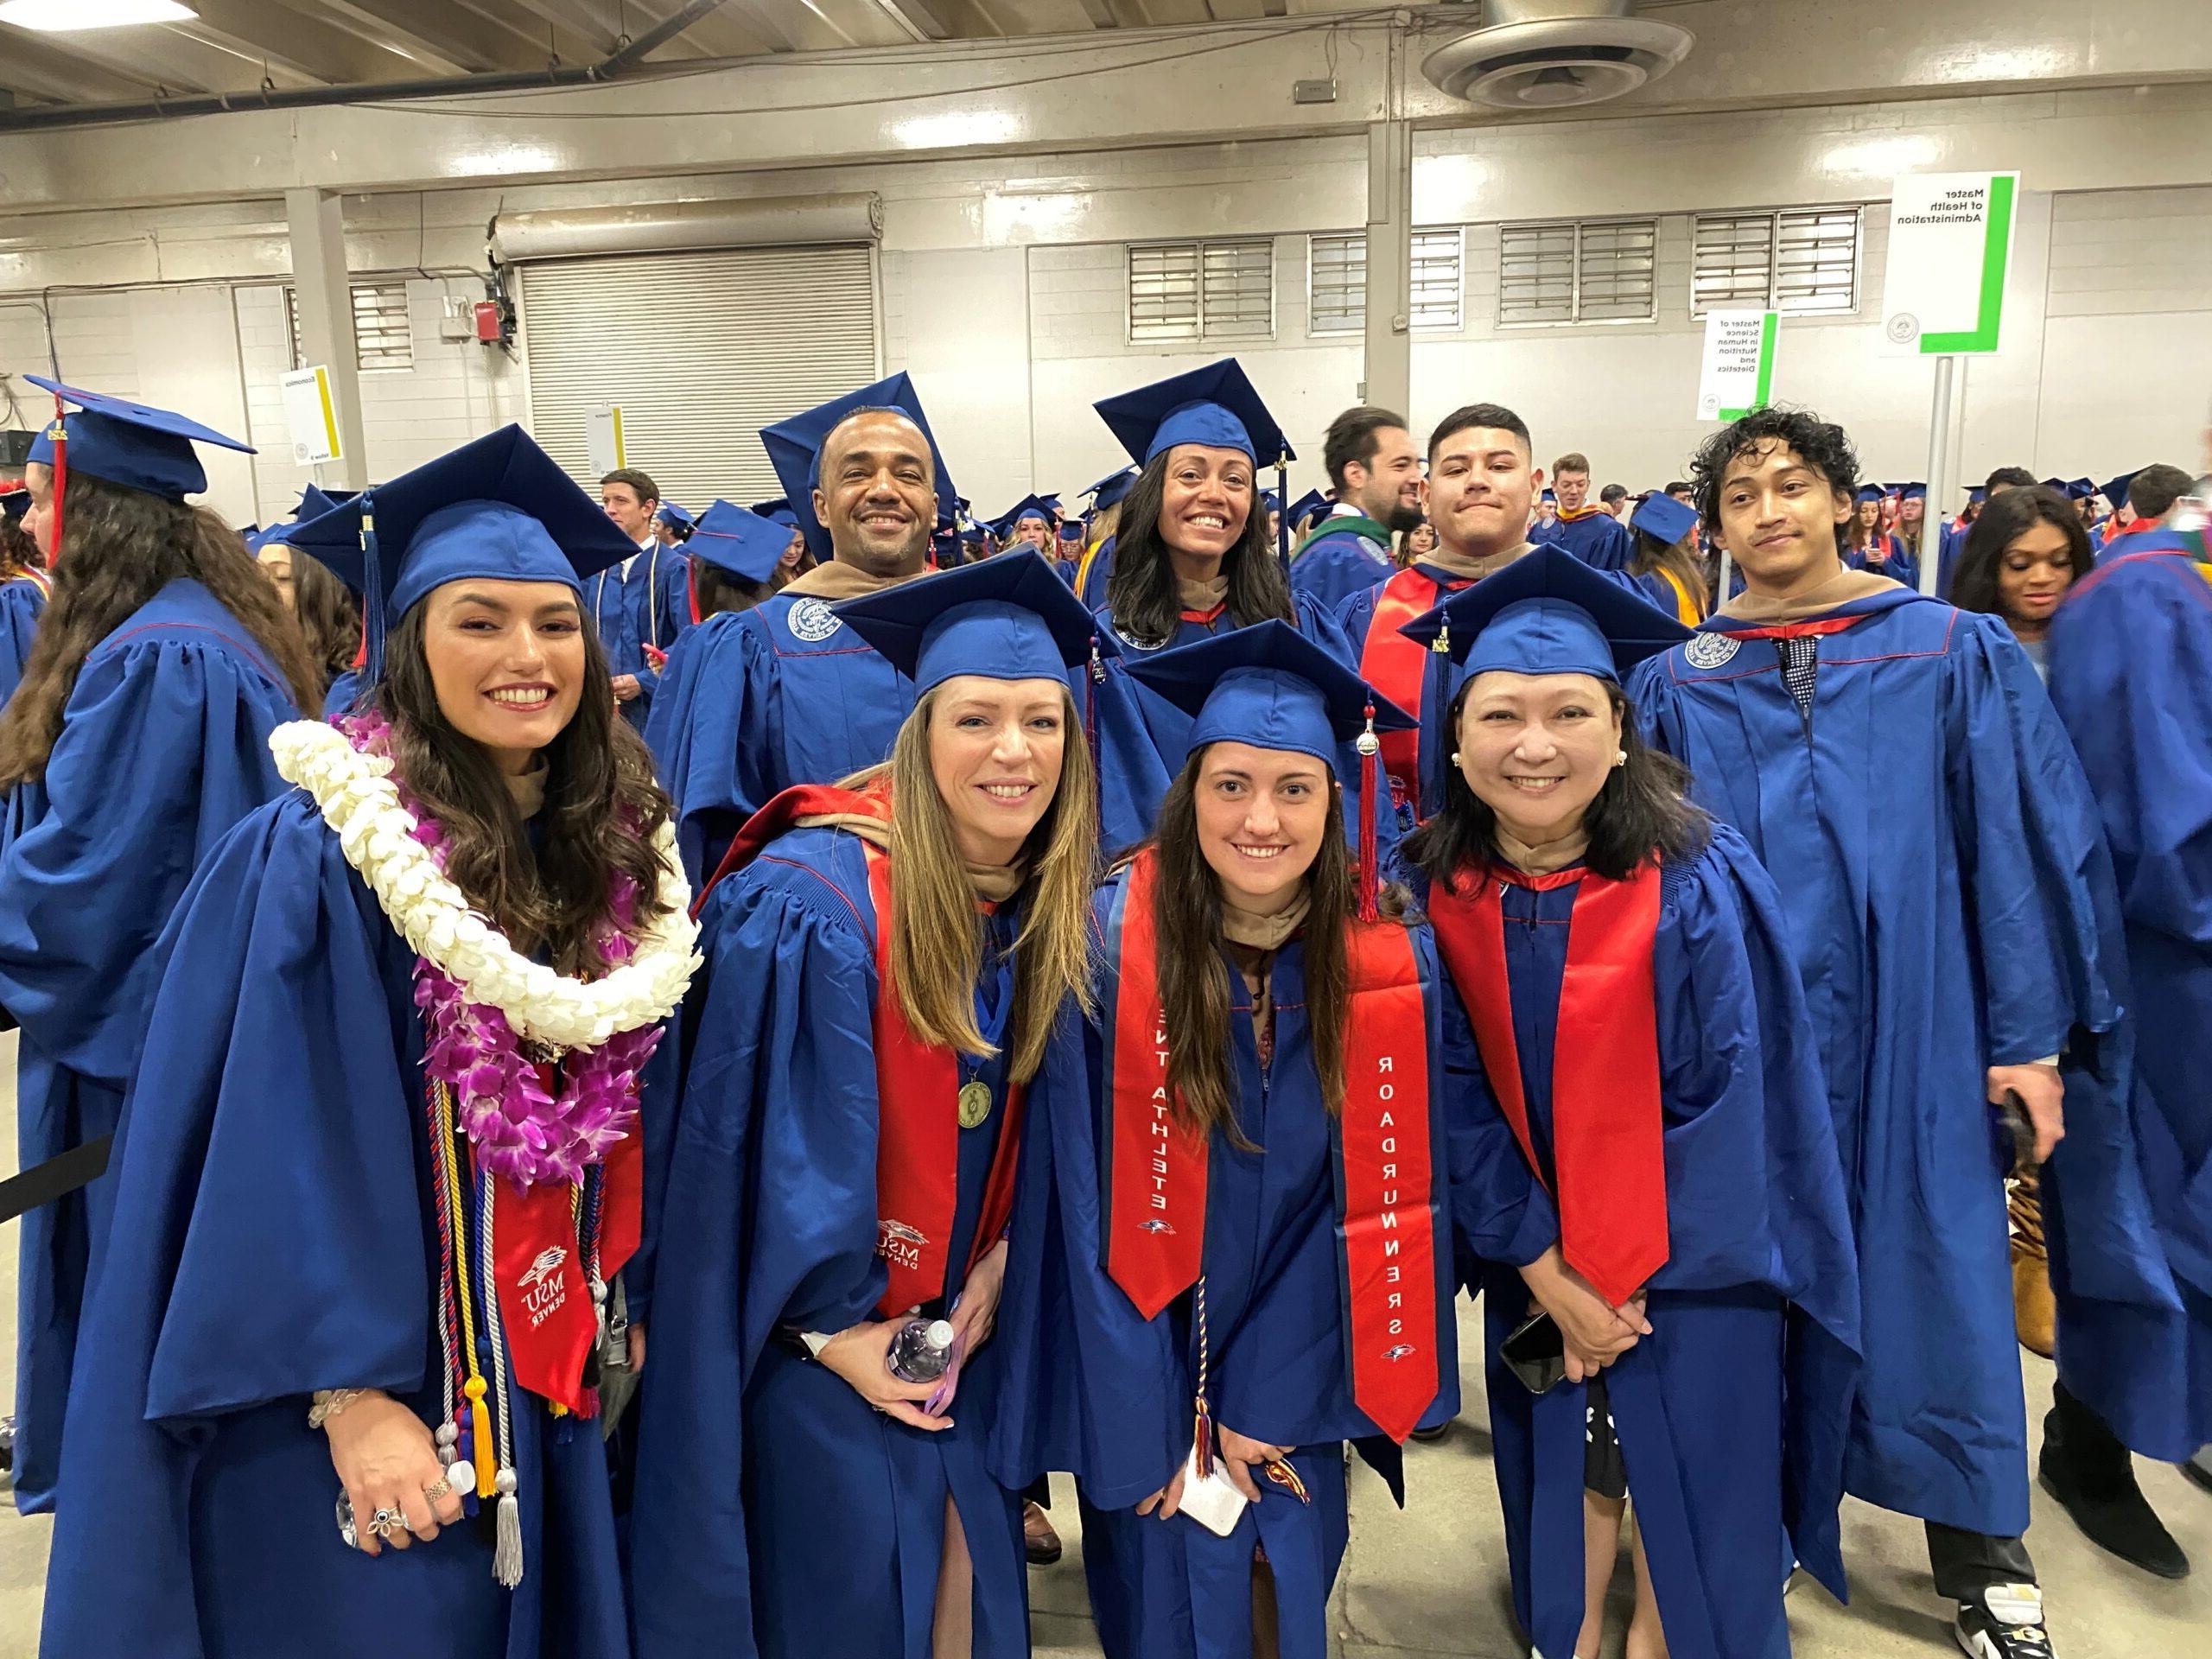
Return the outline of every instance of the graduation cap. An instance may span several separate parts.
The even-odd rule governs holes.
[[[755,514],[783,525],[787,531],[799,528],[798,518],[789,501],[782,497],[753,504],[749,510]]]
[[[730,575],[755,585],[768,581],[789,544],[790,531],[785,526],[729,502],[718,499],[694,522],[693,533],[684,544],[686,553]]]
[[[1974,508],[1985,505],[1987,498],[1987,492],[1985,486],[1974,486],[1967,488],[1967,505]]]
[[[2069,499],[2077,500],[2088,499],[2096,493],[2096,486],[2092,480],[2085,477],[2069,480],[2064,486],[2064,493]]]
[[[1378,730],[1414,730],[1418,721],[1326,651],[1287,622],[1273,619],[1158,653],[1130,664],[1129,673],[1175,707],[1193,716],[1185,755],[1219,741],[1309,755],[1335,771],[1342,743],[1354,741],[1361,756],[1360,913],[1363,919],[1374,919],[1377,860],[1375,841]]]
[[[363,684],[382,678],[385,632],[436,588],[460,580],[559,582],[581,596],[582,581],[635,555],[638,547],[519,426],[511,424],[408,472],[290,531],[291,544],[314,555],[363,597],[367,651]]]
[[[1203,368],[1176,376],[1095,403],[1094,407],[1116,437],[1141,467],[1175,445],[1189,443],[1242,451],[1258,465],[1281,466],[1296,458],[1285,435],[1236,359],[1230,357]]]
[[[1893,492],[1902,499],[1924,499],[1928,488],[1923,481],[1908,481],[1893,487]]]
[[[55,441],[64,435],[66,423],[62,418],[57,416],[44,423],[34,435],[25,458],[26,465],[41,465],[52,467],[55,461]]]
[[[1859,486],[1855,498],[1859,504],[1883,501],[1890,492],[1884,485],[1870,482]]]
[[[2100,486],[2100,491],[2107,503],[2115,512],[2126,505],[2127,493],[2134,479],[2142,469],[2136,469],[2118,476]]]
[[[1056,519],[1064,514],[1065,509],[1061,498],[1056,494],[1048,494],[1039,498],[1044,505]]]
[[[1555,493],[1553,489],[1547,487],[1541,492],[1540,499],[1542,505],[1556,505],[1557,499]]]
[[[1319,490],[1310,490],[1294,503],[1286,516],[1286,523],[1304,523],[1318,513],[1325,512],[1331,505],[1327,498]]]
[[[1408,638],[1448,653],[1452,661],[1452,699],[1475,676],[1494,669],[1534,676],[1579,672],[1617,683],[1634,664],[1691,638],[1690,631],[1620,582],[1592,569],[1563,549],[1544,544],[1446,600],[1401,628]]]
[[[1695,510],[1661,493],[1646,497],[1631,512],[1629,522],[1632,529],[1643,533],[1665,544],[1679,543],[1695,529],[1698,516]]]
[[[820,451],[830,433],[849,416],[868,410],[888,410],[912,419],[928,445],[933,466],[935,491],[939,502],[950,503],[958,497],[909,375],[903,372],[801,412],[760,430],[760,436],[785,493],[785,504],[794,514],[794,524],[819,559],[835,556],[831,538],[813,512],[812,495],[820,482]]]
[[[1125,497],[1140,475],[1135,467],[1124,467],[1106,476],[1087,488],[1083,493],[1092,498],[1092,512],[1102,512],[1116,505]]]
[[[359,492],[350,490],[327,491],[311,482],[302,488],[291,516],[295,520],[304,521],[320,516],[343,503],[353,499]]]
[[[1058,539],[1065,543],[1080,543],[1084,540],[1086,531],[1085,519],[1077,516],[1071,516],[1063,520],[1058,530]]]
[[[696,529],[697,519],[678,504],[663,501],[654,516],[672,529]]]
[[[833,610],[877,652],[914,683],[918,697],[950,678],[968,674],[1005,681],[1049,679],[1065,684],[1069,669],[1120,652],[1049,563],[1033,549],[960,567],[836,605]]]
[[[30,493],[28,487],[19,485],[0,491],[0,514],[3,514],[11,522],[21,522],[27,513],[30,504]]]
[[[1261,491],[1261,500],[1268,511],[1281,512],[1283,504],[1283,493],[1280,488],[1270,487]]]
[[[2069,492],[2068,481],[2056,477],[2050,477],[2040,481],[2043,486],[2062,495],[2066,495]]]
[[[994,532],[1002,538],[1008,537],[1024,519],[1034,518],[1044,524],[1049,531],[1054,524],[1054,516],[1048,504],[1039,497],[1031,495],[1026,497],[994,524]]]
[[[176,502],[207,488],[206,474],[193,445],[205,442],[246,454],[257,453],[251,445],[218,432],[181,415],[120,398],[76,389],[43,377],[27,375],[24,379],[79,407],[66,421],[58,460],[62,468]],[[35,442],[32,459],[56,465],[56,452],[49,434],[43,456]]]

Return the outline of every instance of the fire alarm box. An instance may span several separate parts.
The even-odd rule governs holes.
[[[502,340],[504,333],[500,305],[496,301],[486,300],[475,302],[474,308],[475,336],[480,342],[497,344]]]

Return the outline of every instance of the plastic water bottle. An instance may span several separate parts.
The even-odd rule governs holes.
[[[943,1376],[950,1364],[955,1337],[954,1328],[948,1321],[915,1317],[904,1325],[891,1342],[887,1355],[888,1369],[901,1382],[914,1383],[934,1382]]]

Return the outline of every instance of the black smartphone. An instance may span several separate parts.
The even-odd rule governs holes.
[[[2016,1090],[2006,1090],[2004,1104],[1998,1109],[2006,1136],[2011,1161],[2008,1173],[2024,1174],[2038,1168],[2036,1155],[2036,1131],[2023,1099]]]
[[[1541,1395],[1565,1379],[1566,1372],[1563,1335],[1549,1313],[1539,1311],[1511,1332],[1502,1345],[1501,1356],[1511,1373],[1533,1394]]]

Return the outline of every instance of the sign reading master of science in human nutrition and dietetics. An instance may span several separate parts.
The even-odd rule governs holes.
[[[2018,172],[1909,175],[1893,183],[1883,303],[1883,344],[1886,354],[1921,356],[1994,353],[1998,349],[2019,179]]]

